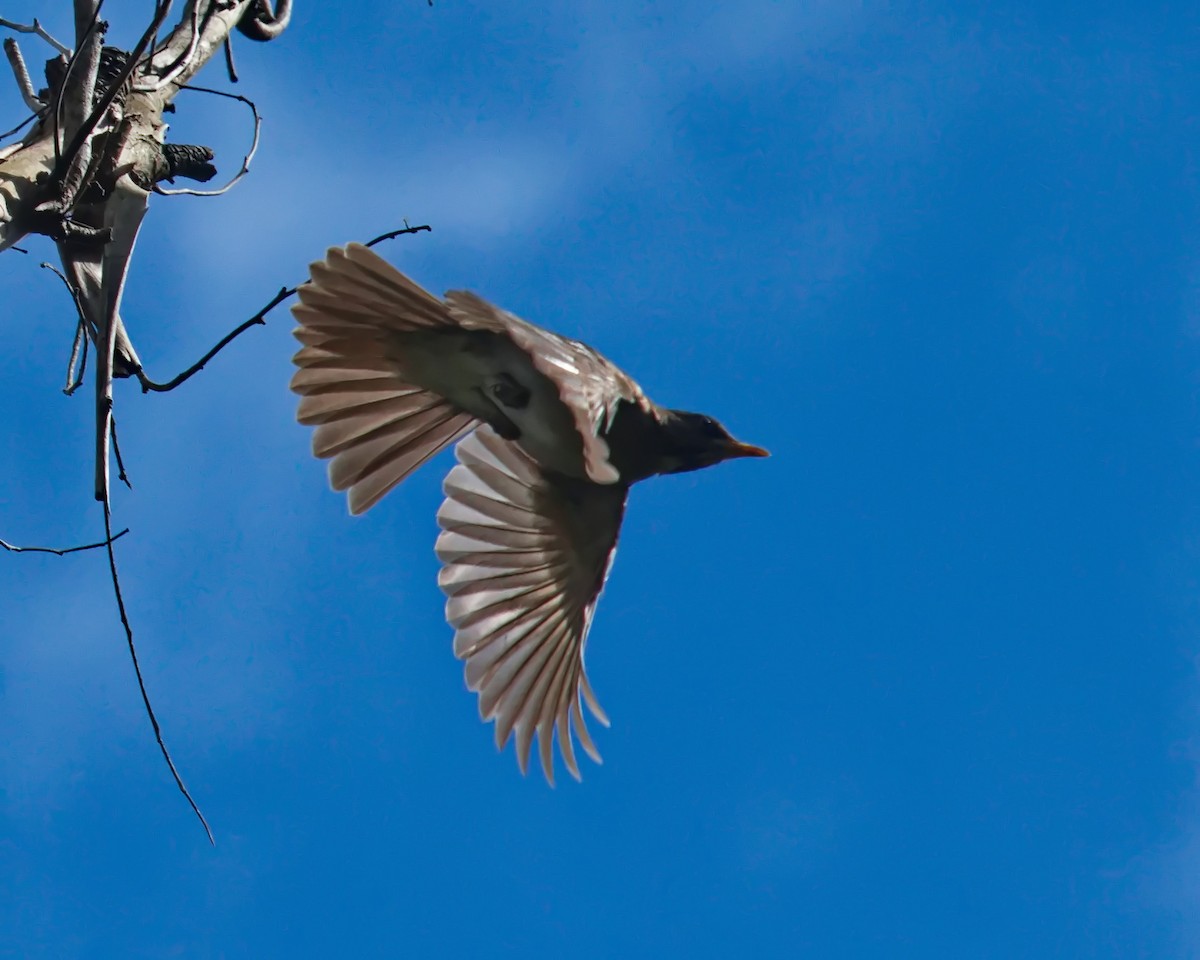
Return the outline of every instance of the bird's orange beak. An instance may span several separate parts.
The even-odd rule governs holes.
[[[731,440],[727,446],[727,454],[729,458],[748,457],[753,457],[757,458],[770,456],[769,451],[761,447],[735,440]]]

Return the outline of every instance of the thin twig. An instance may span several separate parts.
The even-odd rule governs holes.
[[[85,325],[82,319],[77,322],[76,331],[67,371],[63,393],[67,396],[71,396],[82,385],[84,373],[86,366],[88,336],[87,338]],[[79,364],[82,355],[83,364]],[[78,375],[75,374],[78,365]]]
[[[122,595],[111,536],[111,513],[109,504],[106,499],[103,503],[107,553],[114,592],[122,625],[125,632],[128,648],[145,709],[151,723],[157,743],[178,788],[185,798],[203,827],[210,843],[215,846],[215,840],[208,823],[182,780],[165,744],[160,727],[150,701],[138,660],[133,634]]]
[[[189,188],[165,189],[155,184],[153,188],[155,193],[165,196],[183,196],[212,197],[221,195],[229,190],[249,172],[251,163],[258,149],[261,126],[261,118],[253,101],[246,97],[210,88],[188,85],[182,85],[180,90],[193,90],[233,99],[245,103],[252,111],[254,119],[254,128],[252,142],[249,152],[245,156],[240,170],[227,184],[215,190],[198,190]]]
[[[159,383],[152,380],[140,369],[135,373],[144,392],[168,392],[174,389],[203,369],[209,361],[227,345],[251,327],[257,325],[265,325],[265,316],[273,309],[296,292],[296,288],[283,287],[269,303],[254,316],[240,325],[224,337],[198,361],[167,383]]]
[[[70,55],[71,50],[59,42],[42,27],[39,21],[35,18],[31,25],[24,25],[0,18],[0,26],[22,33],[34,34],[56,49],[61,55]]]
[[[109,417],[112,444],[114,454],[118,468],[118,479],[125,484],[128,489],[132,490],[132,486],[127,476],[120,450],[118,440],[115,416]]]
[[[41,262],[40,267],[51,271],[64,283],[75,305],[78,319],[76,336],[69,363],[64,393],[70,397],[82,383],[87,361],[88,339],[84,334],[86,317],[79,293],[60,270],[49,262]],[[78,378],[74,377],[75,364],[79,358],[81,336],[83,341],[82,350],[82,362],[79,368]]]
[[[236,68],[231,40],[228,34],[224,41],[224,45],[225,62],[230,83],[239,83],[239,77]]]
[[[13,128],[0,134],[0,140],[5,139],[19,132],[25,127],[37,119],[37,115],[35,114],[27,118]]]
[[[272,310],[297,292],[298,287],[282,287],[272,300],[255,315],[241,324],[224,337],[198,361],[171,380],[165,383],[159,383],[152,380],[140,369],[135,373],[144,392],[168,392],[174,389],[200,371],[227,345],[247,330],[256,325],[265,325],[266,315]],[[401,235],[432,231],[430,225],[408,226],[406,221],[405,227],[378,236],[365,245],[369,247]]]
[[[423,232],[431,232],[433,228],[429,225],[409,226],[406,219],[404,221],[405,227],[381,235],[367,242],[364,246],[371,247],[387,240],[392,239],[401,235],[412,234]]]
[[[199,19],[201,3],[196,0],[192,3],[191,30],[191,35],[188,46],[180,55],[174,64],[167,68],[163,74],[158,75],[155,81],[148,85],[135,85],[135,89],[140,92],[154,92],[160,90],[181,74],[190,64],[198,48],[201,33]]]
[[[62,556],[72,553],[104,547],[128,533],[128,527],[113,536],[109,540],[61,549],[35,546],[16,546],[0,539],[0,548],[13,553],[33,552],[46,553]]]

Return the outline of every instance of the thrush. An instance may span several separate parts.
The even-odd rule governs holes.
[[[445,478],[436,549],[455,655],[463,660],[467,687],[478,694],[481,717],[493,722],[500,750],[514,734],[519,765],[526,770],[535,733],[545,777],[552,783],[554,731],[564,764],[579,779],[572,734],[597,764],[601,761],[579,706],[582,699],[599,722],[609,725],[584,672],[584,649],[595,607],[611,566],[630,486],[650,476],[696,470],[731,458],[767,456],[767,450],[736,440],[712,417],[655,405],[631,378],[586,344],[542,329],[462,290],[437,299],[363,245],[352,244],[315,263],[293,309],[300,343],[291,389],[301,395],[297,420],[314,427],[313,454],[328,459],[331,487],[347,492],[351,514],[361,514],[430,458],[457,441],[457,463]]]

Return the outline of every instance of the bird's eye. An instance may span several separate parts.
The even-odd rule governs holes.
[[[715,438],[724,437],[724,431],[717,422],[710,417],[703,416],[700,423],[701,431],[706,437]]]

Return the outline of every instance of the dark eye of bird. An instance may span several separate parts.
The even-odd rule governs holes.
[[[723,436],[723,431],[716,421],[709,417],[703,417],[701,420],[701,431],[706,437],[713,438],[718,438]]]

